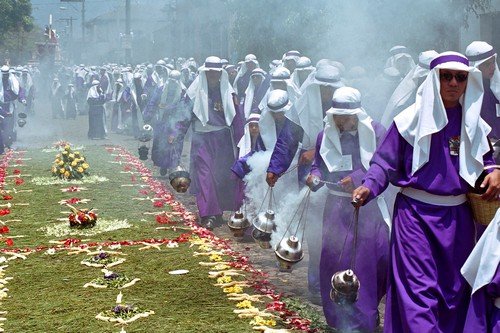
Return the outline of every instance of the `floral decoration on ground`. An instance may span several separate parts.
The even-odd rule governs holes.
[[[94,252],[89,253],[90,257],[85,259],[81,261],[81,264],[91,267],[95,267],[102,268],[102,267],[109,268],[120,264],[125,262],[126,258],[121,258],[117,256],[113,256],[113,254],[119,254],[124,255],[118,252],[104,251],[100,251]]]
[[[85,284],[83,288],[92,287],[100,289],[103,288],[108,288],[124,289],[129,287],[141,280],[138,278],[131,279],[124,274],[111,271],[106,269],[102,269],[103,276],[95,279],[90,282]]]
[[[68,143],[59,154],[57,154],[51,169],[53,176],[61,179],[70,180],[78,180],[90,175],[88,171],[89,167],[90,167],[85,158],[79,151],[73,151]]]
[[[68,204],[66,205],[71,208],[72,212],[69,214],[68,219],[70,227],[75,228],[83,229],[88,228],[92,228],[96,225],[98,217],[96,213],[91,209],[78,209]]]
[[[134,226],[126,220],[120,220],[116,219],[112,220],[103,219],[99,219],[99,223],[94,227],[90,229],[86,229],[70,228],[67,222],[61,223],[54,223],[44,227],[38,229],[43,232],[48,236],[62,237],[67,236],[91,236],[102,233],[121,229],[130,228]]]
[[[77,185],[86,184],[91,184],[110,181],[105,177],[94,175],[77,180],[70,180],[62,179],[51,177],[35,177],[30,181],[36,185],[44,186],[51,185],[67,185],[68,183]]]
[[[116,304],[112,309],[99,313],[95,318],[100,320],[122,324],[128,324],[138,319],[147,317],[155,313],[153,311],[140,309],[137,305],[122,303],[122,296],[121,292],[117,297]]]

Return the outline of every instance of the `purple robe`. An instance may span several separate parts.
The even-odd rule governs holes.
[[[490,80],[483,80],[484,91],[483,100],[481,111],[481,118],[485,120],[492,128],[491,133],[490,131],[489,136],[500,140],[500,117],[497,117],[496,110],[496,106],[500,103],[493,93],[490,87]]]
[[[500,333],[500,308],[494,305],[495,299],[500,298],[500,266],[499,266],[491,282],[478,290],[472,295],[471,300],[467,314],[464,332]]]
[[[103,139],[106,137],[106,133],[104,123],[104,104],[106,100],[106,95],[102,94],[97,98],[88,98],[87,101],[89,108],[89,122],[88,139]]]
[[[399,193],[396,198],[390,248],[389,278],[387,294],[384,332],[415,332],[424,333],[431,332],[454,333],[463,331],[470,292],[468,284],[461,274],[460,269],[474,246],[475,227],[470,207],[467,202],[457,206],[440,206],[424,203]],[[462,112],[460,107],[447,109],[448,123],[442,130],[432,135],[430,149],[429,161],[416,172],[411,175],[413,147],[402,137],[393,123],[373,157],[363,183],[371,191],[367,203],[384,191],[390,181],[394,186],[409,187],[426,191],[432,194],[444,196],[466,194],[471,187],[459,175],[459,157],[450,155],[449,138],[460,135]],[[485,165],[493,164],[492,151],[483,156]]]
[[[154,92],[144,111],[144,118],[146,122],[151,122],[154,129],[152,149],[152,160],[155,165],[161,168],[174,168],[179,165],[183,149],[184,133],[183,129],[188,121],[186,100],[185,99],[185,91],[181,92],[181,99],[176,103],[166,103],[169,105],[160,105],[161,98],[163,93],[163,86],[159,86]],[[175,138],[174,142],[170,143],[168,141],[169,135]]]
[[[194,126],[193,131],[190,155],[190,169],[192,181],[190,190],[196,197],[200,217],[223,215],[223,211],[235,211],[238,207],[238,183],[236,178],[231,176],[231,168],[235,160],[236,145],[243,134],[244,122],[243,110],[235,103],[236,114],[230,127],[226,126],[224,112],[215,110],[215,103],[222,104],[219,89],[209,90],[208,95],[209,125],[226,127],[219,130],[208,132],[198,132]],[[197,123],[197,118],[193,116],[192,122]]]
[[[351,224],[354,210],[348,192],[345,197],[329,193],[323,215],[322,246],[319,270],[320,278],[320,285],[323,309],[328,325],[340,330],[358,330],[373,332],[378,325],[378,305],[386,291],[387,273],[389,254],[389,231],[376,203],[372,202],[359,212],[357,246],[354,267],[350,266],[354,248],[353,244],[354,236]],[[323,137],[323,132],[319,133],[316,144],[315,160],[312,166],[311,174],[329,182],[335,183],[348,176],[352,178],[355,187],[359,186],[366,171],[362,164],[359,149],[359,136],[346,133],[341,135],[340,140],[343,155],[352,155],[352,171],[329,172],[320,153],[320,149]],[[360,282],[359,298],[353,305],[339,305],[330,300],[331,280],[333,274],[352,267]],[[380,124],[372,122],[378,143],[385,131]],[[328,189],[346,193],[342,187],[331,184],[327,184]],[[345,241],[346,248],[342,249]]]

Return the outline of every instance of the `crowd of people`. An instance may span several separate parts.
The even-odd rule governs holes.
[[[153,64],[61,67],[54,77],[50,91],[53,118],[74,118],[79,114],[88,114],[88,139],[106,139],[109,131],[139,137],[145,124],[153,127],[152,160],[163,176],[180,164],[185,138],[191,139],[190,158],[191,192],[196,198],[200,225],[209,230],[224,224],[224,212],[235,212],[248,204],[247,177],[253,172],[251,160],[261,152],[270,152],[262,179],[271,188],[285,180],[287,188],[322,190],[327,193],[317,209],[323,212],[322,227],[315,232],[306,228],[309,251],[308,286],[312,296],[319,295],[328,325],[340,331],[373,332],[380,325],[379,303],[387,294],[384,330],[388,332],[500,332],[499,213],[486,231],[475,223],[465,194],[480,190],[485,201],[500,201],[500,170],[484,168],[499,163],[500,127],[500,78],[496,51],[486,41],[470,43],[464,53],[423,51],[415,62],[404,46],[394,46],[380,75],[370,82],[363,67],[345,68],[341,62],[321,58],[314,66],[310,59],[293,50],[272,61],[267,72],[252,53],[235,65],[215,56],[209,56],[200,67],[193,58],[162,59]],[[3,120],[7,119],[15,99],[30,112],[35,97],[29,68],[11,70],[5,65],[2,70],[3,88],[0,92]],[[360,287],[358,300],[352,304],[334,302],[330,298],[332,274],[349,268],[354,259]],[[352,228],[353,202],[359,211],[359,229],[355,234]],[[4,120],[1,130],[9,135],[11,126]],[[282,177],[296,167],[295,177]],[[473,247],[483,233],[480,250]],[[8,145],[6,135],[0,148]],[[481,260],[488,254],[492,260]]]

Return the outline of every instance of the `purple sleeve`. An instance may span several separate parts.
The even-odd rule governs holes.
[[[385,191],[390,181],[396,179],[403,164],[403,156],[404,148],[407,143],[400,135],[394,123],[389,128],[385,136],[380,145],[377,149],[370,162],[370,167],[367,171],[365,176],[362,181],[362,184],[370,190],[370,194],[365,204]]]
[[[143,117],[145,122],[150,122],[157,108],[161,98],[162,90],[161,88],[156,88],[158,89],[155,89],[153,94],[146,106],[144,110]]]
[[[26,92],[24,88],[20,87],[19,89],[18,100],[20,103],[22,100],[26,100]]]
[[[302,139],[303,131],[300,127],[288,119],[286,119],[283,128],[279,134],[277,140],[274,150],[272,154],[269,166],[267,171],[279,175],[285,172],[289,168],[298,148],[299,143]]]

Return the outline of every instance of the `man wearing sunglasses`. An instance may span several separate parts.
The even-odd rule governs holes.
[[[418,89],[415,103],[395,117],[384,140],[374,154],[361,186],[354,190],[353,199],[360,205],[364,205],[384,191],[389,183],[402,188],[395,202],[390,250],[389,279],[386,305],[385,332],[439,332],[444,333],[463,332],[464,325],[471,290],[459,271],[473,248],[475,240],[475,226],[470,208],[465,195],[474,186],[485,166],[494,164],[492,153],[487,136],[491,129],[480,116],[483,93],[482,76],[480,71],[470,66],[467,57],[455,52],[444,52],[431,61],[430,72],[423,84]],[[497,200],[500,193],[500,171],[494,170],[487,175],[481,185],[486,190],[482,197],[486,200]]]

